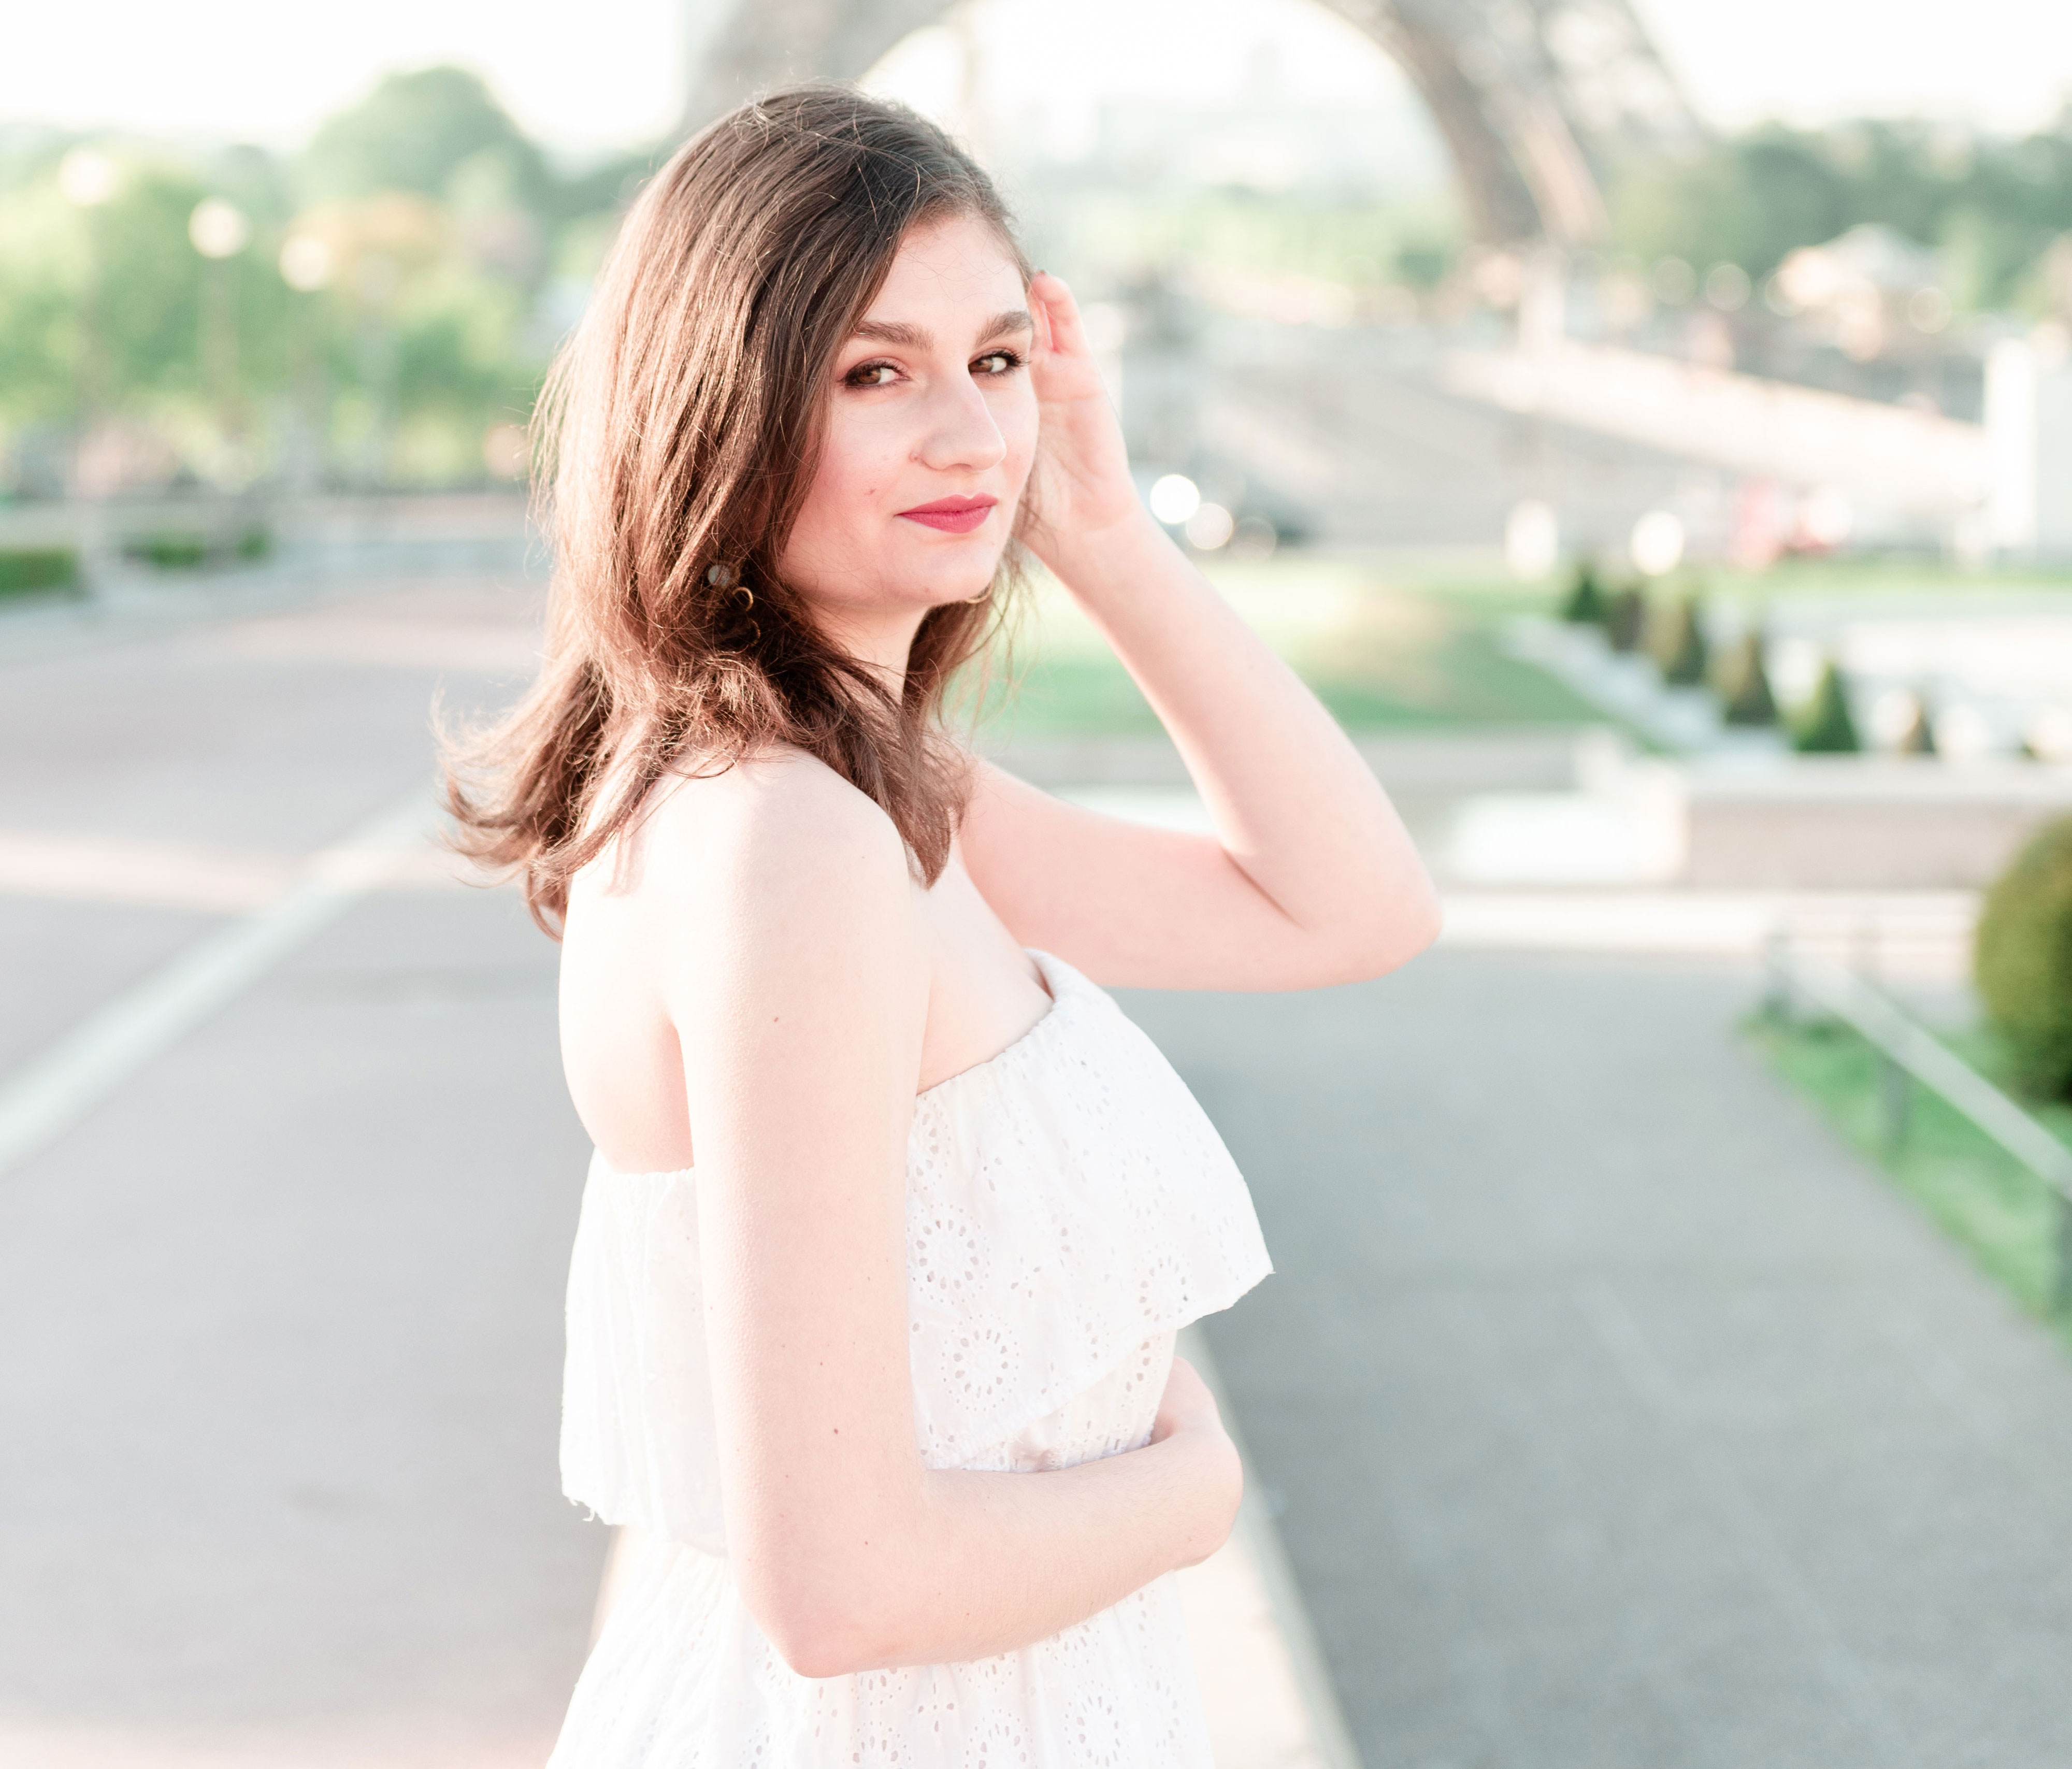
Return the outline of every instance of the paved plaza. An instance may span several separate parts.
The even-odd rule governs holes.
[[[586,1147],[561,1088],[552,1022],[554,954],[508,893],[465,888],[421,860],[369,873],[315,930],[128,1059],[107,1018],[182,954],[261,924],[298,869],[397,811],[428,821],[432,694],[460,714],[512,693],[529,657],[535,592],[450,575],[252,616],[0,648],[0,1130],[47,1058],[99,1026],[100,1080],[0,1175],[0,1759],[43,1769],[487,1769],[541,1761],[586,1642],[605,1540],[560,1498],[554,1459],[561,1283]],[[1219,1119],[1252,1183],[1278,1274],[1207,1331],[1347,1719],[1370,1769],[2035,1767],[2072,1760],[2072,1364],[1742,1054],[1733,1035],[1753,977],[1726,961],[1441,950],[1381,984],[1295,997],[1128,999]]]
[[[1371,1769],[1938,1769],[1958,1763],[2024,1769],[2072,1761],[2072,1362],[1738,1048],[1732,1028],[1756,993],[1752,973],[1692,961],[1441,951],[1383,982],[1304,997],[1129,999],[1216,1117],[1252,1185],[1277,1274],[1209,1328],[1356,1740]]]
[[[555,953],[509,893],[468,890],[427,869],[366,895],[116,1088],[72,1129],[0,1177],[0,1761],[46,1769],[286,1769],[376,1763],[468,1769],[541,1762],[586,1648],[605,1537],[560,1497],[555,1461],[562,1285],[586,1148],[561,1084],[553,1018]],[[323,849],[415,793],[430,825],[429,705],[438,685],[457,713],[508,692],[528,653],[535,597],[464,581],[399,586],[299,615],[194,627],[134,643],[95,643],[0,671],[0,862],[33,830],[43,855],[69,844],[66,895],[8,898],[0,1031],[11,1064],[116,1002],[187,945],[228,926],[244,882]],[[138,903],[140,874],[184,906]]]

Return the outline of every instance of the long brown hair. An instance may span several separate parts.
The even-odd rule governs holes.
[[[931,608],[919,624],[900,694],[821,635],[776,562],[816,471],[832,360],[878,293],[908,230],[959,214],[985,220],[1028,278],[1005,206],[987,175],[936,126],[905,108],[840,85],[817,84],[768,95],[716,121],[676,152],[631,208],[583,320],[553,364],[535,418],[536,457],[552,463],[547,507],[556,549],[545,660],[536,684],[513,715],[450,755],[446,795],[461,850],[488,866],[520,873],[533,918],[553,934],[565,912],[569,878],[627,826],[658,779],[693,757],[700,771],[724,767],[764,744],[790,745],[819,758],[884,808],[931,883],[944,868],[968,789],[960,753],[939,735],[938,714],[949,679],[985,646],[995,598]]]

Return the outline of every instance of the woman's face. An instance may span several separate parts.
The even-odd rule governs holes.
[[[992,579],[1009,533],[1036,446],[1038,413],[1026,365],[1034,339],[1020,273],[990,227],[961,216],[911,232],[901,245],[882,288],[834,360],[824,445],[816,475],[779,563],[786,579],[810,598],[833,631],[860,640],[863,627],[981,593]]]

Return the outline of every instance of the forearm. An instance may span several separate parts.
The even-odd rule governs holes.
[[[929,1471],[896,1579],[870,1594],[870,1637],[852,1655],[867,1667],[950,1662],[990,1656],[1041,1640],[1109,1606],[1167,1572],[1198,1562],[1223,1542],[1234,1520],[1241,1477],[1227,1438],[1193,1432],[1066,1470],[1032,1475]]]
[[[1436,901],[1425,869],[1388,797],[1344,732],[1299,677],[1245,623],[1148,516],[1138,513],[1088,542],[1060,552],[1054,568],[1137,682],[1179,749],[1231,860],[1294,927],[1326,944],[1378,948],[1381,969],[1422,947],[1436,926]]]

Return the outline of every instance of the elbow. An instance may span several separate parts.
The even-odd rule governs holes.
[[[1437,942],[1444,928],[1444,911],[1438,893],[1427,878],[1396,928],[1392,956],[1384,969],[1392,970],[1422,953]]]
[[[1420,876],[1411,887],[1392,895],[1383,913],[1370,917],[1357,938],[1348,943],[1342,974],[1334,980],[1346,982],[1371,981],[1395,971],[1429,948],[1437,939],[1443,928],[1443,913],[1438,895],[1428,878]]]
[[[826,1630],[810,1623],[804,1628],[788,1631],[780,1636],[772,1636],[772,1644],[787,1667],[800,1678],[824,1680],[852,1675],[882,1667],[875,1656],[859,1649],[858,1643],[845,1631]]]
[[[742,1593],[755,1622],[777,1653],[796,1674],[807,1679],[828,1679],[883,1668],[890,1661],[880,1617],[873,1615],[847,1599],[845,1592],[809,1581],[780,1595],[765,1594],[758,1601]]]

